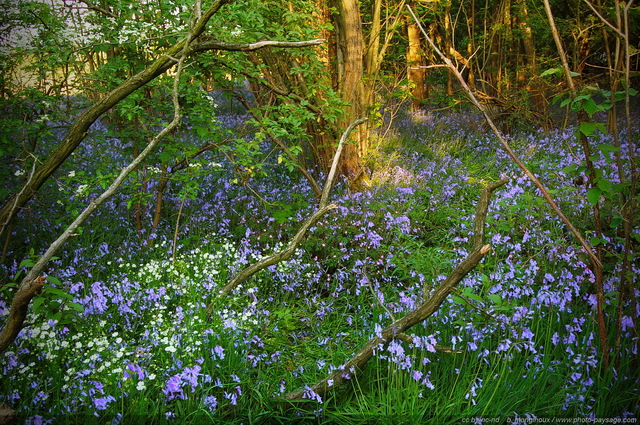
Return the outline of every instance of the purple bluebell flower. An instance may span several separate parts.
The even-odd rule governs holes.
[[[174,375],[168,379],[165,384],[165,389],[164,387],[163,392],[169,401],[175,399],[186,399],[186,395],[184,393],[182,389],[182,381],[180,375]]]

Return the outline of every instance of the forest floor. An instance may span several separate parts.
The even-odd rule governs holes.
[[[326,213],[311,229],[291,259],[260,271],[223,299],[215,296],[231,277],[250,264],[284,247],[316,206],[312,189],[298,174],[266,161],[265,172],[242,185],[229,162],[211,156],[191,168],[165,192],[160,225],[152,230],[155,180],[149,167],[142,228],[135,226],[134,186],[108,201],[50,265],[47,289],[34,301],[27,327],[1,359],[0,403],[13,408],[25,424],[118,423],[246,423],[392,424],[527,423],[538,418],[572,418],[577,423],[598,418],[630,423],[640,414],[637,317],[639,263],[633,263],[635,289],[618,310],[622,245],[617,235],[618,211],[603,187],[602,215],[607,227],[599,243],[606,249],[605,313],[615,367],[604,367],[598,338],[594,277],[583,249],[553,213],[530,180],[508,158],[473,112],[403,114],[396,118],[367,163],[372,185],[367,191],[352,192],[339,182],[331,199],[338,207]],[[510,181],[492,196],[486,228],[491,252],[462,282],[436,313],[409,331],[413,341],[396,340],[378,349],[363,371],[347,371],[350,383],[319,398],[309,387],[338,369],[375,334],[419,305],[470,251],[475,206],[484,186],[505,177]],[[98,179],[102,164],[125,164],[123,141],[106,140],[82,146],[39,199],[38,206],[26,211],[13,229],[24,236],[15,249],[41,251],[97,190],[80,186],[89,178]],[[510,132],[509,141],[530,169],[540,177],[571,221],[593,242],[590,196],[580,177],[580,154],[573,128],[547,131],[531,127]],[[594,154],[592,159],[612,188],[618,183],[612,137],[598,132],[589,138]],[[5,273],[17,282],[33,259],[5,265]],[[0,324],[7,315],[12,288],[7,284],[0,292]],[[282,403],[280,395],[305,388],[306,402]],[[243,118],[231,114],[218,119],[233,129]],[[620,134],[622,157],[629,153],[625,131]],[[99,141],[103,128],[95,125],[90,136]],[[640,157],[637,132],[630,148]]]

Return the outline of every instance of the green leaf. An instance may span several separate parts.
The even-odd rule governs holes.
[[[452,298],[454,302],[458,304],[465,305],[468,303],[460,297],[455,295],[452,295]]]
[[[620,148],[613,145],[607,144],[601,144],[596,148],[602,152],[617,152],[621,149]]]
[[[80,304],[76,302],[69,302],[67,305],[72,309],[76,311],[81,313],[84,312],[84,307]]]
[[[43,303],[44,303],[45,299],[44,297],[37,297],[33,300],[32,309],[33,311],[38,312],[38,311]]]
[[[612,229],[617,229],[620,224],[621,224],[623,220],[621,216],[616,216],[611,220],[610,227]]]
[[[568,166],[564,168],[563,168],[562,172],[565,174],[569,174],[575,171],[578,167],[578,165],[576,164],[572,164]]]
[[[31,259],[27,258],[20,263],[19,268],[27,267],[28,268],[32,268],[35,264],[35,262]]]
[[[581,133],[588,137],[591,136],[596,129],[597,128],[597,124],[596,123],[588,122],[583,122],[581,123],[580,124],[579,129]]]
[[[610,192],[613,184],[611,181],[604,179],[600,179],[597,183],[598,188],[602,190],[604,192]]]
[[[583,107],[584,111],[588,113],[591,117],[594,113],[600,110],[598,106],[594,100],[590,98],[583,103]]]
[[[497,305],[501,305],[502,304],[502,300],[499,294],[490,294],[486,296],[490,301]]]
[[[594,237],[590,239],[590,242],[592,246],[597,246],[597,245],[606,243],[606,240],[596,237]]]
[[[558,67],[554,68],[552,68],[548,69],[541,74],[540,73],[540,77],[553,76],[557,76],[562,75],[562,68]]]
[[[53,276],[47,276],[46,279],[49,282],[57,286],[61,286],[62,284],[62,283],[57,277]]]
[[[51,294],[56,295],[60,298],[71,300],[75,297],[72,295],[60,289],[51,287],[47,287],[45,290],[46,292]]]
[[[625,190],[627,186],[625,184],[619,183],[614,183],[612,186],[612,192],[615,193],[621,193]]]
[[[472,293],[466,293],[468,294],[464,294],[470,299],[481,303],[485,303],[484,302],[483,298],[476,294]]]
[[[600,198],[602,195],[602,190],[598,188],[592,188],[588,190],[587,195],[586,194],[587,199],[591,205],[595,205],[599,202]]]

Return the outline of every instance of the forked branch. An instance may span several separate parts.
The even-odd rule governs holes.
[[[315,223],[328,211],[337,207],[335,204],[328,204],[328,200],[336,173],[336,169],[340,158],[343,147],[347,140],[349,135],[354,128],[368,119],[360,118],[349,125],[349,126],[344,132],[340,140],[333,159],[333,163],[324,186],[321,199],[317,209],[301,226],[297,233],[290,241],[285,249],[275,253],[251,265],[240,272],[227,283],[220,291],[218,298],[226,296],[241,283],[256,273],[270,266],[289,259],[294,253],[298,245],[304,238],[309,228]],[[211,315],[215,302],[215,300],[207,306],[207,314]]]

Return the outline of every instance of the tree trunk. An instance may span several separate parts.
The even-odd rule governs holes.
[[[453,45],[452,40],[452,32],[450,10],[451,6],[450,2],[447,2],[445,7],[444,18],[444,50],[448,56],[452,50]],[[449,71],[447,78],[447,96],[453,96],[454,92],[453,87],[454,75]]]
[[[407,77],[410,83],[412,99],[412,109],[416,110],[420,108],[425,100],[428,96],[428,92],[426,82],[426,73],[425,62],[421,45],[420,30],[413,20],[409,19],[406,24],[408,41],[408,46],[406,55],[407,65]],[[415,9],[415,4],[411,4],[412,9]]]
[[[340,13],[334,16],[334,25],[336,32],[336,57],[332,59],[337,65],[337,72],[333,73],[337,77],[336,86],[343,101],[348,104],[344,115],[339,122],[340,129],[346,129],[351,122],[359,118],[367,116],[370,102],[366,95],[363,82],[364,72],[364,41],[359,6],[357,0],[338,0],[336,5]],[[353,188],[366,183],[367,177],[364,171],[362,160],[368,148],[369,126],[365,124],[354,131],[352,138],[355,142],[347,144],[339,165],[340,174],[346,177]],[[324,164],[329,164],[335,149],[325,150]]]

